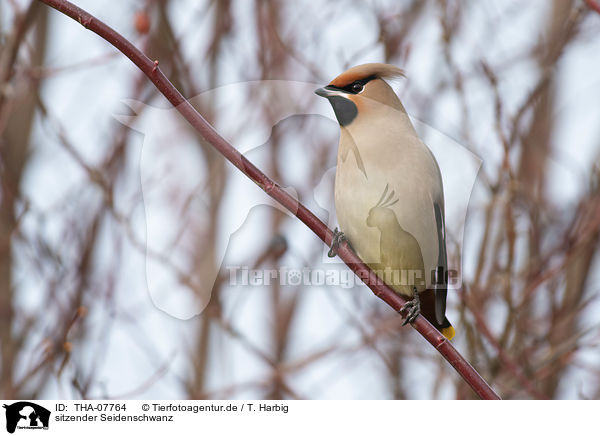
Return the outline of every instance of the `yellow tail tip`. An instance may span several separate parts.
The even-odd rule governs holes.
[[[451,326],[444,328],[441,329],[441,333],[449,340],[452,340],[455,335],[455,329]]]

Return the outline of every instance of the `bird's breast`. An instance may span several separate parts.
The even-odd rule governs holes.
[[[340,227],[357,253],[365,263],[372,265],[412,268],[416,265],[426,265],[425,274],[437,264],[437,233],[432,198],[441,188],[437,166],[431,154],[415,135],[409,135],[393,130],[377,134],[373,131],[354,132],[343,128],[338,153],[335,183],[335,199],[337,216]],[[377,207],[385,206],[392,213],[378,213]]]

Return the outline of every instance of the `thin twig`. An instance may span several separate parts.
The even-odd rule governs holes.
[[[222,137],[210,125],[179,92],[159,69],[159,62],[150,60],[130,42],[114,30],[85,11],[65,0],[39,0],[75,20],[113,45],[142,70],[158,89],[204,139],[241,171],[253,181],[266,193],[286,208],[311,229],[320,239],[328,245],[332,243],[333,232],[309,210],[286,192],[242,155]],[[435,347],[482,399],[496,399],[500,398],[485,381],[444,336],[420,315],[412,326],[429,342]],[[396,311],[400,310],[407,301],[385,284],[351,249],[344,241],[338,248],[338,255],[363,282],[369,286],[375,295],[384,301]]]

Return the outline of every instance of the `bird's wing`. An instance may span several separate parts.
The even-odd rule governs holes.
[[[438,240],[438,258],[434,284],[435,294],[435,312],[436,320],[440,325],[444,323],[446,306],[447,290],[447,283],[445,279],[447,272],[447,260],[445,232],[444,208],[442,203],[435,201],[434,204],[434,209]]]

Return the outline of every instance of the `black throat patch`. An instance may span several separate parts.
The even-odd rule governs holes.
[[[327,97],[329,101],[333,108],[336,117],[338,121],[341,126],[345,126],[349,124],[357,117],[358,111],[356,105],[350,100],[346,98],[334,95],[334,96]]]

